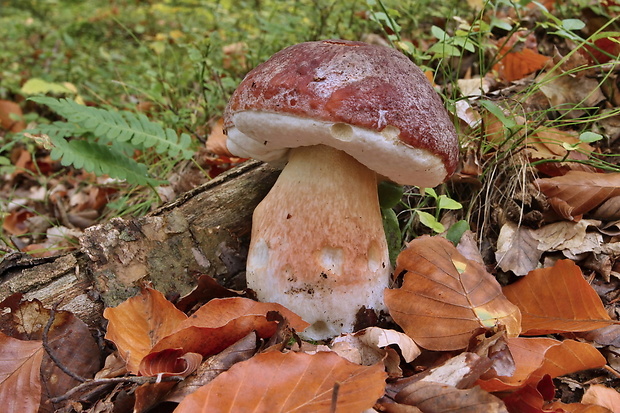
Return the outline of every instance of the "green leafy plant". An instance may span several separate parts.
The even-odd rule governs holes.
[[[445,231],[445,226],[439,221],[441,212],[443,210],[455,210],[462,209],[462,205],[458,202],[450,198],[446,194],[438,195],[434,189],[430,188],[425,188],[424,193],[434,199],[436,204],[435,210],[435,214],[433,215],[427,212],[420,210],[415,210],[421,223],[437,233],[441,233]]]
[[[159,155],[174,158],[190,159],[194,153],[190,150],[191,139],[189,135],[184,133],[179,136],[176,132],[151,121],[144,114],[136,114],[126,111],[120,112],[81,105],[70,99],[57,99],[49,97],[34,97],[29,99],[47,106],[66,119],[66,121],[57,121],[47,125],[43,124],[25,132],[39,139],[51,150],[51,157],[56,160],[60,159],[63,166],[70,166],[100,175],[106,174],[111,177],[124,180],[130,184],[154,186],[163,182],[148,175],[148,165],[134,160],[133,155],[134,151],[147,151],[152,149]]]

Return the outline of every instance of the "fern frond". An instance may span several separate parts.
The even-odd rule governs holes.
[[[106,174],[113,178],[124,180],[132,184],[156,186],[164,182],[149,177],[146,165],[139,163],[117,151],[112,147],[95,142],[80,140],[74,140],[68,141],[61,137],[52,137],[50,134],[50,139],[54,147],[51,152],[50,156],[55,160],[60,159],[63,166],[71,166],[91,172],[99,176]]]
[[[38,125],[36,129],[23,131],[29,133],[43,134],[47,135],[51,138],[64,138],[74,136],[79,136],[85,132],[85,130],[75,124],[64,122],[58,121],[51,124],[44,124]]]
[[[57,99],[49,97],[33,97],[29,99],[45,105],[66,118],[68,122],[74,122],[97,137],[103,137],[111,141],[128,142],[140,149],[154,147],[158,154],[165,154],[170,157],[182,156],[185,160],[191,158],[193,153],[189,148],[191,141],[190,135],[184,133],[178,136],[175,131],[169,128],[164,128],[159,124],[151,121],[143,114],[136,114],[125,111],[119,112],[98,108],[83,106],[70,99]]]

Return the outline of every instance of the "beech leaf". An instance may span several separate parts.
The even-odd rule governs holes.
[[[501,228],[497,243],[497,249],[495,253],[496,259],[500,268],[504,271],[512,271],[515,275],[522,276],[526,274],[537,267],[542,253],[538,247],[538,241],[534,236],[534,230],[516,224],[508,220]]]
[[[77,375],[86,378],[91,378],[100,369],[99,348],[86,324],[69,311],[54,311],[54,318],[48,331],[48,344],[56,358],[68,369]],[[46,309],[39,300],[26,301],[5,302],[4,315],[0,321],[0,328],[13,338],[31,340],[37,342],[42,341],[44,330],[52,314],[50,310]],[[80,383],[60,369],[56,363],[45,353],[40,364],[42,400],[53,398],[64,394]],[[38,413],[54,412],[62,406],[49,403],[42,403]]]
[[[503,403],[499,398],[484,391],[478,386],[468,389],[459,389],[445,384],[422,381],[418,381],[408,386],[399,392],[396,396],[396,401],[402,404],[411,405],[417,407],[423,412],[470,413],[478,412],[497,413],[507,413],[508,411]]]
[[[151,350],[155,352],[171,348],[181,348],[185,351],[196,353],[206,356],[218,353],[244,337],[252,331],[256,331],[257,335],[262,338],[269,338],[276,332],[278,325],[276,318],[272,319],[269,313],[274,312],[279,313],[286,318],[293,329],[301,331],[309,325],[297,315],[279,304],[273,303],[263,303],[240,297],[210,300],[188,318],[177,325],[177,328],[166,337],[161,339]]]
[[[195,353],[187,353],[180,349],[167,349],[156,353],[152,353],[143,358],[140,364],[139,374],[145,376],[155,376],[160,375],[161,377],[174,376],[181,376],[186,377],[197,369],[200,365],[202,361],[202,355]]]
[[[109,321],[108,328],[105,338],[113,342],[117,347],[120,355],[126,360],[128,371],[138,375],[140,363],[160,339],[172,333],[183,320],[188,319],[186,315],[180,311],[159,292],[153,289],[145,288],[140,295],[130,298],[114,308],[105,308],[104,317]]]
[[[592,384],[585,392],[581,401],[583,404],[596,405],[604,407],[615,413],[620,412],[620,394],[618,391],[599,384]]]
[[[579,332],[588,331],[607,326],[611,323],[610,317],[604,307],[599,296],[584,278],[578,266],[572,260],[558,260],[553,267],[534,270],[523,278],[503,289],[505,296],[521,310],[523,335],[540,335],[567,332]]]
[[[584,370],[602,367],[606,364],[606,360],[599,351],[590,344],[571,340],[560,341],[548,338],[535,338],[518,337],[514,338],[507,338],[506,342],[515,362],[516,371],[509,377],[501,376],[478,381],[479,386],[490,392],[509,390],[514,390],[530,383],[537,383],[547,374],[552,378]]]
[[[535,183],[548,198],[550,203],[556,212],[565,219],[570,220],[578,220],[581,216],[597,207],[610,198],[620,195],[620,173],[597,173],[578,171],[569,171],[566,175],[550,178],[537,179]]]
[[[248,360],[236,364],[209,383],[185,398],[176,409],[174,413],[263,412],[294,412],[299,413],[324,411],[361,412],[372,407],[385,391],[385,375],[382,363],[371,366],[360,366],[352,363],[331,352],[321,352],[314,354],[269,352],[256,355]]]
[[[40,370],[44,352],[42,341],[22,341],[0,333],[0,404],[3,410],[9,412],[32,413],[38,412],[41,401],[41,375]]]
[[[458,252],[452,243],[441,237],[421,237],[410,242],[405,250],[399,255],[395,274],[405,273],[402,288],[385,290],[385,302],[392,317],[417,344],[429,350],[455,350],[465,348],[474,332],[481,328],[492,328],[498,325],[504,325],[509,336],[517,336],[520,331],[520,314],[518,308],[504,297],[499,284],[479,263],[468,260]]]

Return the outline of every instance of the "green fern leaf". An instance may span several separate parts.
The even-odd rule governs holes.
[[[137,162],[131,158],[125,156],[109,146],[94,142],[79,140],[74,140],[68,141],[62,138],[54,138],[50,136],[53,146],[50,156],[55,160],[60,159],[62,166],[71,166],[91,172],[99,176],[107,174],[111,177],[126,181],[131,184],[156,186],[164,182],[149,177],[146,165]]]
[[[110,141],[129,142],[140,149],[154,147],[157,153],[173,157],[181,155],[184,159],[189,159],[194,153],[189,149],[192,139],[185,133],[179,136],[170,128],[164,128],[157,123],[151,121],[143,114],[136,114],[126,111],[118,112],[97,108],[83,106],[70,99],[58,99],[47,97],[34,97],[30,100],[46,105],[59,114],[66,118],[68,122],[74,122],[97,137],[104,137]]]

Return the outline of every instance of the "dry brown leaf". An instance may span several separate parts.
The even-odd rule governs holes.
[[[620,392],[602,385],[594,384],[587,389],[582,398],[581,403],[586,404],[602,406],[614,413],[620,413]]]
[[[549,410],[545,410],[554,413],[560,412],[565,413],[614,413],[613,411],[605,407],[596,405],[579,403],[573,403],[567,404],[559,401],[555,401],[547,404],[544,407]]]
[[[465,348],[468,344],[473,332],[481,328],[492,328],[498,325],[504,325],[509,335],[516,336],[520,331],[520,315],[518,309],[504,297],[499,284],[479,263],[465,259],[448,240],[441,237],[421,237],[409,243],[406,249],[398,256],[395,274],[405,273],[402,288],[385,290],[385,301],[392,317],[418,345],[431,350],[453,350]]]
[[[551,400],[555,397],[555,387],[550,376],[546,375],[539,382],[529,383],[521,388],[503,398],[505,404],[509,411],[514,412],[542,413],[546,412],[553,413],[557,411],[544,409],[544,405],[546,401]]]
[[[421,351],[409,336],[394,330],[384,329],[377,327],[370,327],[353,334],[353,335],[361,340],[366,345],[378,348],[383,348],[392,345],[396,345],[400,348],[404,361],[408,363],[412,361],[420,355]]]
[[[202,361],[202,355],[195,353],[185,352],[180,349],[167,349],[156,353],[151,353],[143,358],[140,364],[139,374],[143,376],[155,376],[160,375],[160,377],[175,376],[179,376],[186,377],[196,370],[200,365]]]
[[[68,369],[79,376],[91,379],[100,367],[100,361],[99,349],[87,325],[68,311],[56,311],[47,336],[48,344],[56,358]],[[1,330],[14,338],[37,341],[42,341],[44,329],[48,322],[52,312],[46,308],[37,300],[18,302],[10,304],[4,309],[5,315],[0,323]],[[60,369],[48,354],[44,354],[40,365],[42,396],[42,401],[62,395],[79,383]],[[50,403],[42,403],[38,412],[42,413],[55,411],[60,407]]]
[[[582,215],[597,207],[610,198],[620,195],[620,173],[596,173],[577,171],[569,171],[566,175],[550,178],[537,179],[535,183],[548,198],[550,203],[556,212],[566,219],[571,220],[576,220],[580,219]]]
[[[4,100],[0,100],[0,128],[16,133],[20,132],[27,126],[23,120],[23,113],[20,106],[16,103],[11,101]]]
[[[579,140],[573,133],[560,130],[556,128],[539,128],[528,135],[525,141],[529,159],[533,161],[546,160],[554,160],[554,162],[542,162],[535,165],[539,171],[550,176],[558,176],[566,174],[569,170],[576,170],[590,172],[600,172],[595,168],[583,163],[572,161],[579,160],[587,160],[589,156],[588,153],[593,152],[594,148],[588,144]],[[567,147],[576,148],[568,150]]]
[[[181,348],[185,351],[197,353],[207,356],[218,353],[247,335],[250,331],[256,331],[259,337],[264,338],[270,337],[276,332],[278,325],[277,318],[269,316],[271,312],[279,313],[286,318],[290,326],[297,331],[303,331],[309,324],[304,321],[297,315],[279,304],[273,303],[263,303],[240,297],[217,299],[209,301],[188,318],[177,325],[176,329],[166,337],[161,339],[152,349],[152,353],[172,348]]]
[[[420,356],[421,350],[410,337],[403,333],[392,330],[383,329],[378,327],[370,327],[351,334],[345,334],[335,338],[327,349],[335,352],[342,357],[354,363],[368,366],[383,362],[390,378],[395,378],[402,377],[403,373],[400,367],[401,361],[401,357],[394,349],[387,346],[393,345],[398,346],[403,359],[408,363]]]
[[[611,36],[607,37],[599,38],[592,43],[585,43],[584,47],[580,47],[578,50],[581,55],[588,59],[589,63],[602,64],[610,61],[613,58],[610,56],[618,56],[620,53],[620,45],[617,40],[620,40],[619,36]],[[610,2],[606,4],[613,4],[617,5],[617,3]]]
[[[569,340],[560,341],[548,338],[532,338],[518,337],[506,339],[507,343],[515,362],[516,370],[512,376],[508,377],[501,376],[478,381],[483,389],[492,392],[517,389],[529,383],[538,383],[546,374],[553,378],[579,371],[605,366],[606,360],[591,344]]]
[[[152,383],[146,383],[140,386],[135,389],[135,400],[132,413],[144,413],[150,411],[156,411],[155,407],[162,402],[171,390],[178,383],[164,381],[166,382]]]
[[[538,241],[538,250],[543,252],[552,251],[558,251],[567,252],[572,255],[576,255],[585,252],[591,252],[594,248],[602,243],[602,237],[597,233],[587,231],[589,227],[595,227],[599,225],[599,221],[583,219],[577,222],[562,221],[550,224],[531,232],[532,237]]]
[[[419,408],[412,406],[398,403],[384,402],[380,402],[378,403],[381,409],[381,412],[390,413],[424,413]]]
[[[223,123],[223,119],[219,118],[213,125],[211,132],[207,138],[206,145],[207,150],[218,156],[233,157],[227,147],[227,136],[224,132]]]
[[[571,76],[562,76],[543,74],[537,80],[538,86],[549,102],[550,106],[564,117],[572,119],[582,116],[586,113],[584,108],[594,107],[604,100],[605,96],[601,90],[599,80],[593,77],[582,77],[577,81]],[[579,104],[578,108],[575,107]]]
[[[15,339],[0,332],[0,404],[5,412],[37,413],[41,402],[41,367],[44,351],[41,341],[26,341]]]
[[[523,278],[503,289],[504,295],[521,310],[523,335],[541,335],[568,332],[580,332],[593,330],[610,324],[610,317],[605,309],[599,296],[584,278],[578,266],[572,260],[558,260],[553,267],[540,269],[532,271]]]
[[[510,82],[521,79],[530,74],[542,69],[551,62],[550,58],[544,56],[533,50],[527,48],[522,50],[509,52],[496,64],[496,69],[503,80]]]
[[[578,336],[588,341],[594,342],[602,346],[609,346],[620,347],[620,325],[614,324],[587,332]]]
[[[147,288],[138,295],[127,300],[114,308],[106,308],[103,315],[109,322],[105,338],[115,343],[120,355],[127,361],[127,370],[134,374],[138,374],[141,360],[150,352],[154,345],[164,337],[175,331],[180,323],[188,318],[180,311],[159,292],[153,289]]]
[[[497,397],[488,393],[477,386],[470,389],[458,389],[448,385],[437,383],[420,381],[411,384],[397,394],[395,399],[398,403],[410,405],[417,407],[424,412],[442,413],[440,412],[469,413],[485,412],[492,413],[496,412],[499,413],[509,412],[503,402]]]
[[[245,337],[227,348],[223,351],[205,360],[198,369],[195,375],[189,377],[180,383],[167,396],[165,400],[179,403],[188,395],[207,384],[220,374],[239,362],[247,360],[256,353],[257,338],[256,333],[252,332]]]
[[[259,412],[305,412],[330,411],[335,398],[335,411],[350,412],[360,412],[372,407],[384,393],[386,375],[381,364],[368,367],[353,364],[332,352],[320,352],[315,354],[270,352],[259,354],[244,362],[238,363],[206,385],[184,399],[175,410],[176,413]]]
[[[533,237],[534,230],[520,226],[508,220],[501,228],[497,243],[497,248],[495,254],[498,265],[504,271],[511,271],[516,275],[521,276],[525,275],[537,267],[543,252],[538,247],[539,241]]]
[[[23,209],[18,209],[7,214],[4,218],[2,224],[2,228],[7,232],[12,235],[21,235],[26,234],[30,230],[29,226],[28,219],[35,215],[33,212]]]
[[[497,71],[500,77],[504,80],[509,82],[519,80],[532,73],[542,69],[548,64],[551,63],[551,59],[538,53],[536,38],[532,33],[527,34],[521,31],[519,31],[512,34],[510,38],[502,38],[497,41],[497,45],[501,48],[497,51],[498,61],[493,67],[493,70]]]
[[[430,382],[446,385],[461,389],[466,388],[471,388],[478,379],[492,366],[493,362],[487,357],[482,357],[474,353],[468,352],[464,352],[451,358],[439,366],[432,368],[425,372],[425,376],[419,381]]]
[[[482,120],[484,138],[489,142],[498,146],[501,144],[504,146],[511,144],[507,140],[508,137],[506,128],[502,120],[488,110],[484,109],[480,113]],[[514,114],[510,114],[510,117],[519,125],[523,125],[527,122],[525,119],[519,116],[514,116]],[[514,139],[518,139],[523,136],[525,136],[525,130],[520,128],[510,140]]]
[[[595,210],[591,214],[593,218],[604,221],[615,221],[620,219],[620,195],[609,198],[605,201]]]

